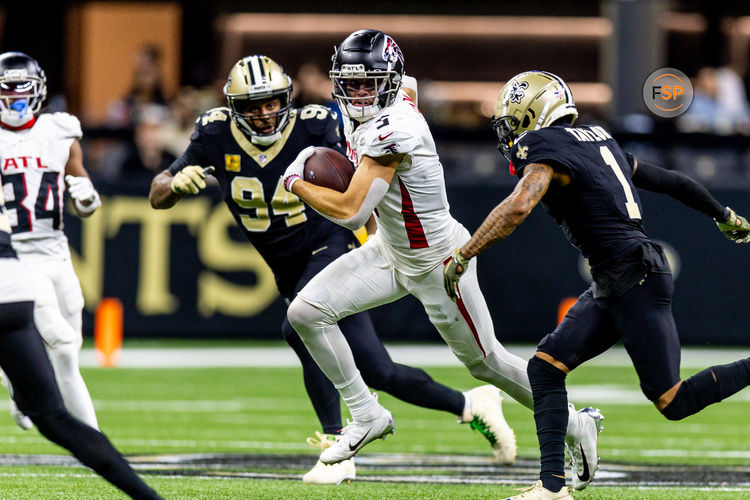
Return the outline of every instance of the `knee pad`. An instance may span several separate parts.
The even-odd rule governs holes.
[[[394,378],[394,369],[393,364],[384,366],[376,365],[369,363],[364,363],[358,366],[361,375],[366,385],[376,390],[390,392],[390,386]]]
[[[46,411],[36,414],[28,414],[29,417],[39,430],[44,436],[54,440],[54,437],[58,434],[58,430],[61,422],[65,421],[69,416],[69,412],[62,406],[55,409]]]
[[[549,385],[557,386],[564,383],[567,374],[550,363],[534,355],[530,360],[527,367],[527,372],[532,390],[538,387]]]
[[[300,328],[298,327],[305,327],[321,321],[325,321],[326,318],[323,312],[316,307],[307,303],[299,298],[295,298],[288,307],[287,312],[287,318],[292,327],[299,332]]]

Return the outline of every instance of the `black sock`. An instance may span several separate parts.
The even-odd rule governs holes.
[[[566,374],[549,363],[535,356],[529,362],[527,369],[534,401],[534,414],[541,455],[540,478],[545,488],[553,492],[558,492],[565,484],[564,461],[564,452],[565,436],[568,420],[568,403],[565,385]]]
[[[85,465],[89,467],[111,483],[133,498],[139,500],[162,499],[159,495],[141,480],[128,463],[103,434],[77,420],[65,410],[61,409],[55,412],[33,416],[32,420],[43,435],[53,442],[67,449]]]
[[[724,365],[719,365],[708,368],[683,381],[671,402],[662,409],[663,416],[671,420],[679,420],[696,413],[708,406],[718,402],[734,394],[740,390],[750,385],[750,358],[746,358],[736,362]]]
[[[422,369],[396,363],[392,363],[392,370],[387,380],[382,381],[382,374],[376,377],[380,380],[372,383],[368,380],[370,374],[363,369],[362,375],[366,383],[374,389],[383,391],[401,400],[417,406],[432,409],[446,411],[459,416],[463,414],[466,399],[462,393],[437,382]]]

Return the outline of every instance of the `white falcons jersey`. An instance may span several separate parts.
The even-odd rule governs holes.
[[[19,257],[64,257],[69,255],[68,241],[63,232],[63,202],[65,169],[73,141],[82,137],[80,123],[77,118],[66,113],[45,114],[38,115],[33,127],[15,131],[0,128],[0,173],[8,218],[12,227],[12,243]]]
[[[363,156],[375,158],[393,154],[406,154],[398,168],[386,194],[375,209],[378,225],[378,233],[386,245],[390,260],[399,271],[407,275],[418,275],[429,271],[450,256],[457,236],[464,229],[450,214],[446,193],[443,171],[428,124],[413,102],[403,91],[399,91],[395,102],[379,112],[371,119],[355,128],[350,120],[345,121],[345,132],[349,159],[358,166]]]

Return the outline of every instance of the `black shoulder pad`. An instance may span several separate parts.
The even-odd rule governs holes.
[[[231,119],[230,109],[222,107],[212,109],[202,114],[196,121],[195,130],[190,140],[194,140],[203,134],[214,135],[220,134],[229,126]]]
[[[331,122],[338,124],[338,114],[327,107],[319,105],[309,105],[297,110],[297,120],[301,122],[305,128],[311,135],[320,136],[325,135],[330,126]]]
[[[537,130],[528,131],[523,134],[515,141],[511,150],[511,159],[514,170],[520,178],[525,166],[531,163],[540,162],[565,163],[562,158],[562,152],[571,139],[566,131],[564,127],[548,127]]]

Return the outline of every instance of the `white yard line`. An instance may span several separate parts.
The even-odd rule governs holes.
[[[261,347],[245,348],[241,347],[199,348],[129,348],[125,347],[121,353],[118,366],[125,368],[191,368],[226,367],[299,367],[299,361],[290,347]],[[388,345],[388,350],[394,361],[399,363],[424,367],[439,366],[461,366],[458,361],[447,346],[443,345],[428,344],[426,345]],[[728,363],[750,355],[750,349],[705,349],[692,347],[682,349],[682,366],[690,368],[704,368],[711,365]],[[588,366],[614,367],[632,366],[624,348],[618,346],[587,363]],[[535,351],[535,346],[527,345],[507,345],[509,350],[523,359],[529,359]],[[81,353],[80,361],[82,367],[95,367],[99,366],[94,349],[84,349]]]

